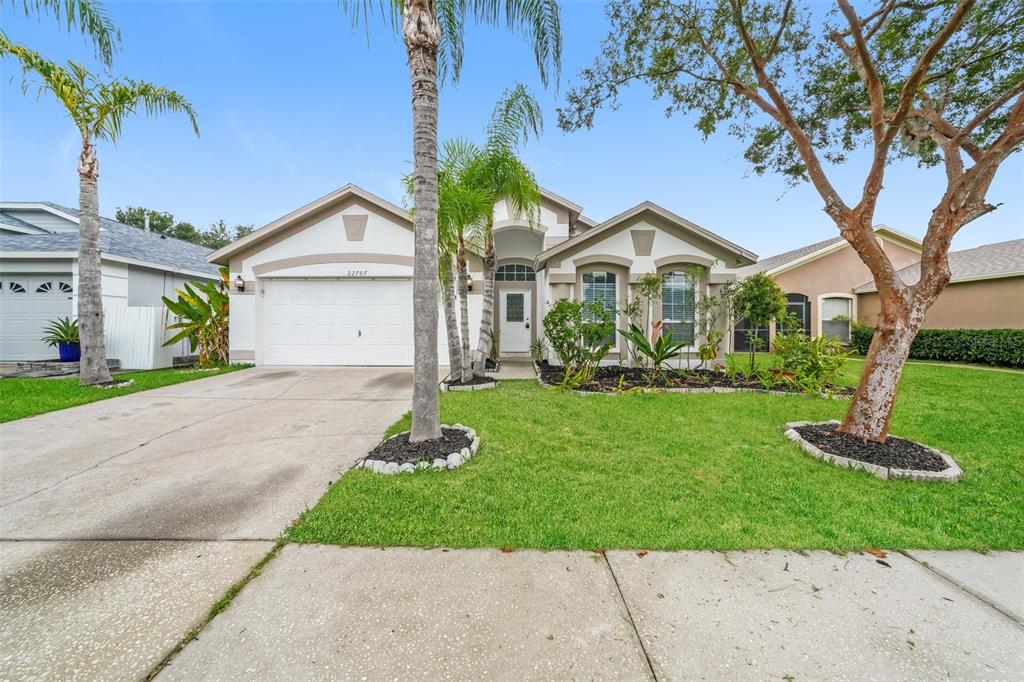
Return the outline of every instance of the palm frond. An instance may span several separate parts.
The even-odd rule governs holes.
[[[549,82],[550,76],[554,75],[556,86],[560,75],[562,43],[560,25],[560,10],[558,0],[439,0],[438,5],[448,4],[467,5],[477,22],[499,27],[503,22],[507,29],[523,36],[532,47],[541,80],[545,87]]]
[[[63,23],[68,30],[77,29],[91,39],[98,55],[106,66],[111,66],[113,54],[120,43],[121,33],[111,19],[103,4],[94,0],[19,0],[26,15],[34,15],[51,14],[59,24]],[[13,6],[18,6],[18,0],[0,0],[0,4],[6,1]]]
[[[543,118],[540,105],[527,87],[520,82],[502,92],[493,109],[486,133],[488,151],[510,150],[528,141],[531,135],[538,137],[543,129]]]
[[[135,113],[140,104],[149,117],[167,113],[186,113],[195,135],[199,135],[196,113],[190,102],[182,95],[174,90],[143,81],[137,81],[129,79],[119,79],[108,83],[98,83],[90,90],[94,104],[95,116],[93,131],[95,137],[116,142],[121,133],[123,120],[129,115]]]

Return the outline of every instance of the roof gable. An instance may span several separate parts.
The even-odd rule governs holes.
[[[728,255],[734,262],[726,264],[729,268],[739,264],[751,263],[757,259],[755,254],[731,242],[652,202],[646,201],[597,225],[577,234],[569,239],[539,254],[537,258],[538,267],[552,259],[566,255],[610,236],[644,218],[653,218],[654,222],[678,231],[701,244]]]
[[[226,263],[231,256],[253,247],[274,235],[293,226],[310,217],[331,209],[354,199],[358,199],[392,217],[401,225],[411,230],[413,225],[410,212],[353,184],[348,184],[341,188],[319,198],[265,225],[242,238],[215,251],[208,256],[209,261],[217,263]]]

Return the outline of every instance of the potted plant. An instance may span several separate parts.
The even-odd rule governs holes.
[[[45,329],[45,336],[40,340],[58,348],[60,362],[76,362],[80,360],[80,352],[79,331],[77,321],[66,317],[52,321]]]

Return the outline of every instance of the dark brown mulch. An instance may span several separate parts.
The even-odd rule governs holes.
[[[888,468],[935,472],[945,470],[947,465],[943,458],[921,444],[901,438],[892,436],[888,437],[885,443],[865,442],[861,439],[838,431],[838,424],[830,423],[793,427],[804,439],[827,453]]]
[[[765,386],[759,380],[747,378],[742,375],[732,378],[719,371],[703,369],[683,370],[665,370],[659,375],[655,375],[650,369],[616,366],[603,366],[596,370],[593,380],[580,385],[578,390],[598,392],[607,392],[637,388],[710,388],[714,387],[760,389],[764,390]],[[542,363],[538,367],[541,378],[545,384],[557,385],[564,379],[564,367]],[[832,385],[828,387],[829,392],[838,395],[853,395],[854,389],[850,387]],[[772,387],[768,390],[799,393],[801,390],[780,384]]]
[[[415,464],[421,461],[432,461],[437,458],[445,458],[450,454],[470,446],[471,440],[464,431],[453,428],[442,428],[442,438],[410,444],[408,432],[400,434],[383,442],[372,450],[368,455],[368,459],[380,460],[400,464],[410,463]]]
[[[444,382],[449,386],[453,386],[457,387],[478,385],[485,384],[490,384],[495,382],[497,378],[489,377],[473,376],[469,381],[450,381]]]

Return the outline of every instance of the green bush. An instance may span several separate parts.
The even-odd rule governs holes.
[[[845,365],[849,353],[837,339],[820,336],[812,338],[800,332],[776,335],[774,342],[776,363],[772,366],[776,376],[783,382],[807,392],[820,392],[835,381]]]
[[[985,364],[1001,366],[1024,368],[1024,329],[921,329],[912,344],[909,355],[910,359],[922,359],[952,362]],[[874,331],[871,327],[856,325],[852,331],[851,342],[858,353],[867,354]]]
[[[610,350],[609,338],[615,331],[612,315],[597,303],[586,304],[566,299],[560,299],[553,304],[543,320],[547,341],[564,368],[565,373],[563,381],[564,385],[577,385],[590,379],[600,362]]]

